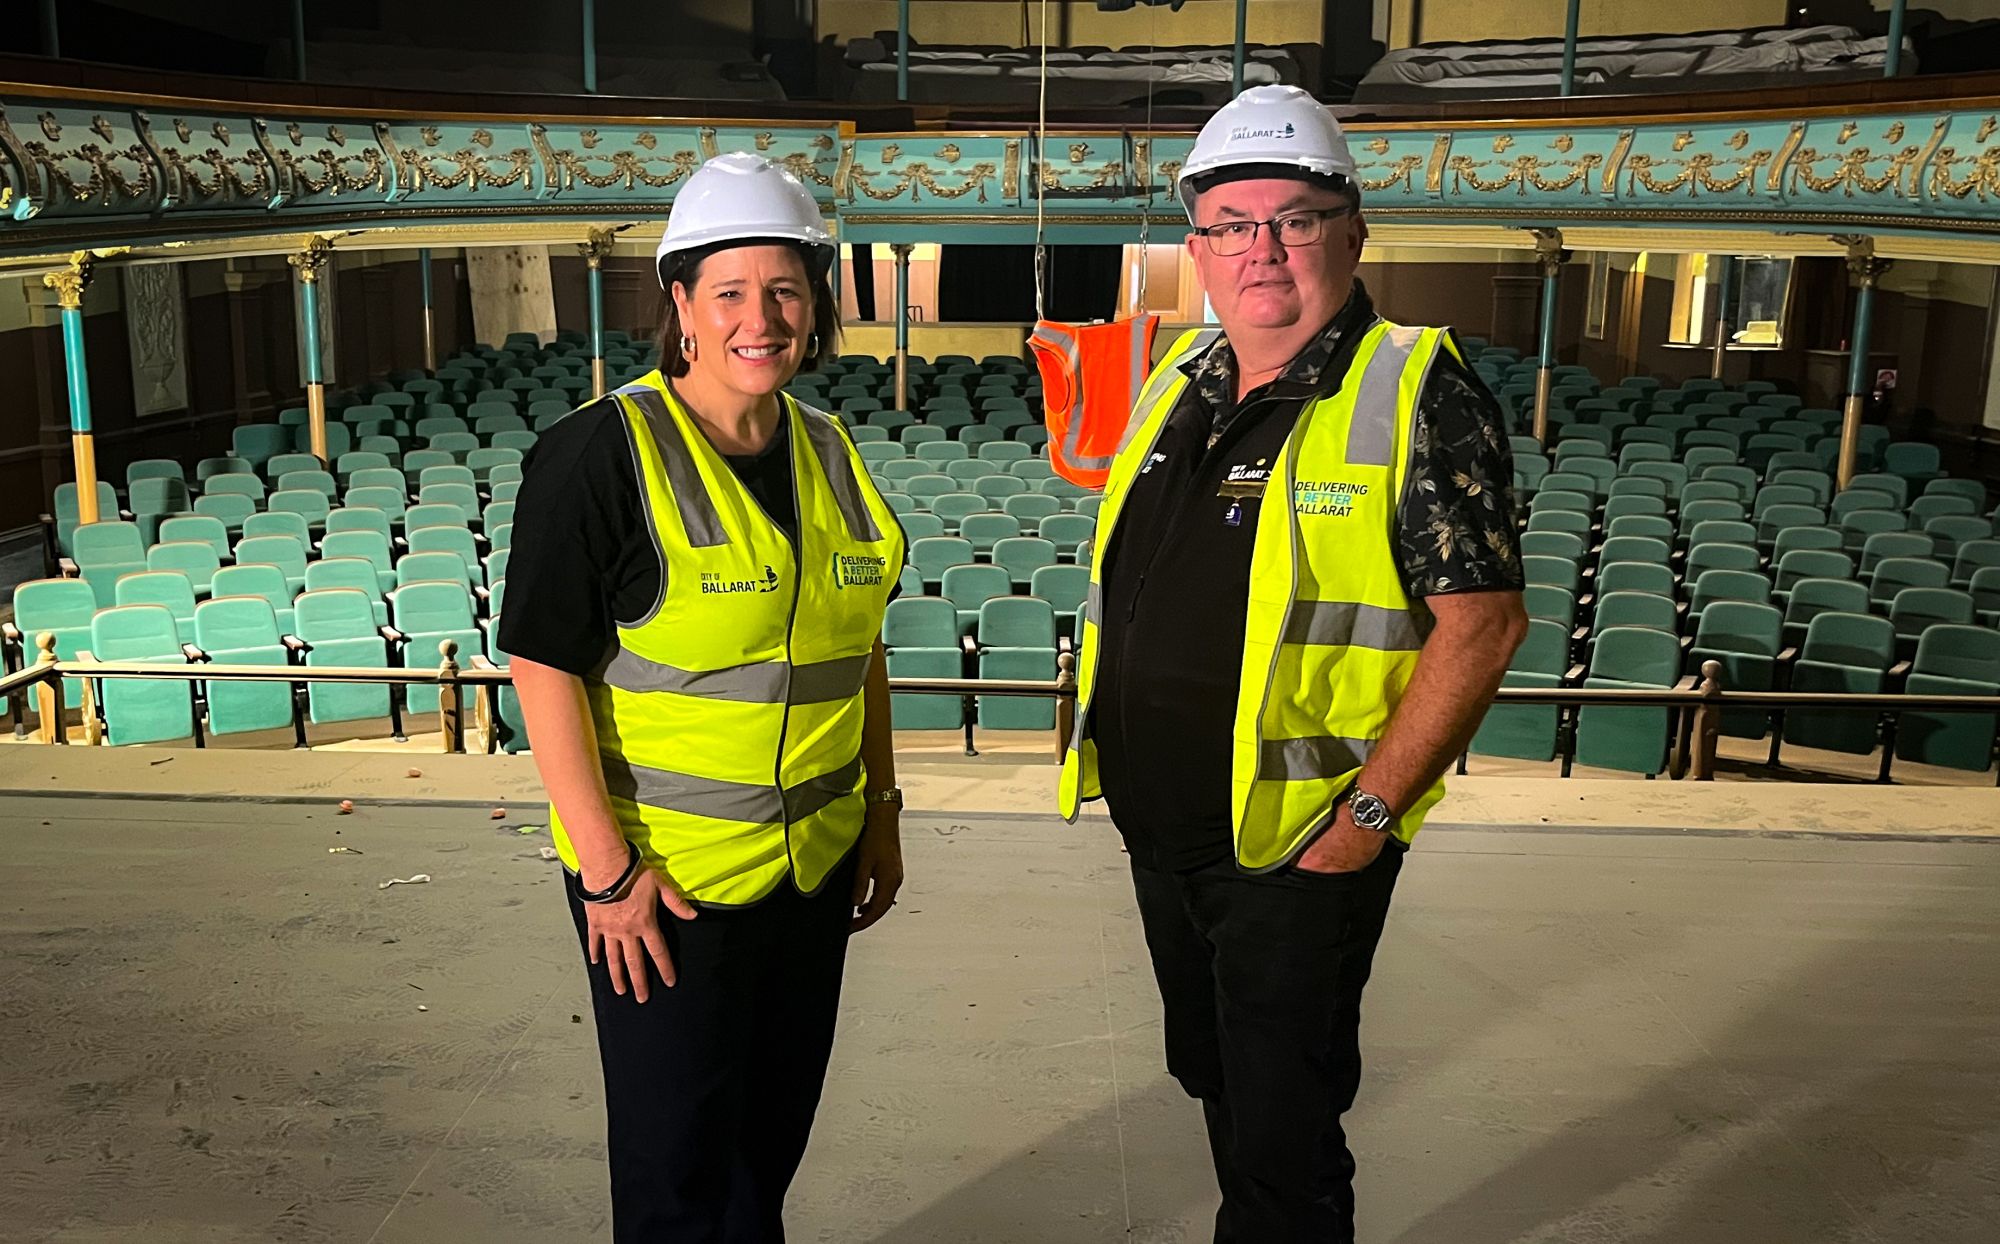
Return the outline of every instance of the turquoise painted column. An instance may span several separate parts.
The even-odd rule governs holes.
[[[1575,72],[1581,0],[1567,0],[1566,23],[1562,57],[1560,94],[1566,97],[1575,94]]]
[[[1713,256],[1712,261],[1718,264],[1719,270],[1716,275],[1717,301],[1711,369],[1711,378],[1722,380],[1725,365],[1730,323],[1730,304],[1732,281],[1735,275],[1735,262],[1732,256]]]
[[[100,520],[82,305],[84,291],[90,279],[94,259],[88,251],[73,254],[68,269],[43,275],[44,285],[56,291],[62,328],[76,479],[79,523],[94,523]]]
[[[326,430],[326,388],[321,368],[321,345],[319,329],[319,301],[317,283],[319,272],[331,259],[331,245],[324,237],[310,236],[304,240],[304,249],[287,257],[300,283],[302,330],[302,350],[301,371],[307,400],[310,451],[324,462],[329,459]]]
[[[899,0],[898,7],[897,88],[897,100],[906,102],[909,97],[910,0]]]
[[[1837,474],[1838,487],[1845,490],[1856,472],[1859,438],[1866,399],[1872,387],[1868,369],[1869,338],[1871,333],[1875,289],[1881,275],[1888,270],[1891,262],[1874,257],[1872,239],[1850,245],[1848,268],[1858,283],[1854,325],[1850,343],[1850,355]]]
[[[419,250],[421,277],[424,353],[425,369],[433,374],[437,368],[434,318],[432,256],[430,248],[426,247]]]
[[[603,259],[611,254],[615,235],[610,229],[591,229],[586,242],[577,247],[587,263],[589,332],[593,396],[602,397],[606,391],[606,379],[604,355],[602,279],[601,266]]]
[[[1555,357],[1560,274],[1566,253],[1562,248],[1560,230],[1538,229],[1533,231],[1537,240],[1537,262],[1542,278],[1542,297],[1539,327],[1538,365],[1533,423],[1533,435],[1546,446],[1549,442],[1549,418]]]
[[[1885,55],[1885,77],[1896,77],[1899,72],[1905,20],[1906,0],[1891,0]]]
[[[909,264],[913,243],[892,243],[891,248],[895,261],[895,354],[897,409],[908,409],[908,345],[909,341],[908,290]]]
[[[306,80],[305,19],[305,0],[293,0],[292,13],[292,48],[294,63],[295,78],[300,81]]]
[[[583,38],[583,75],[585,92],[594,94],[598,92],[597,52],[595,32],[595,0],[582,0]]]
[[[1246,53],[1248,0],[1237,0],[1235,16],[1235,32],[1232,67],[1232,94],[1240,94],[1244,88]]]

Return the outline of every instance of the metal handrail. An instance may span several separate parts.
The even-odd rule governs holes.
[[[457,641],[442,640],[437,668],[233,665],[191,661],[183,666],[124,661],[62,660],[54,654],[54,635],[44,632],[36,637],[41,659],[0,678],[0,698],[16,700],[25,693],[38,693],[45,742],[66,742],[62,731],[50,726],[61,717],[54,686],[61,678],[81,678],[89,685],[105,679],[311,683],[372,683],[396,686],[439,686],[440,713],[447,750],[463,751],[463,688],[496,688],[512,685],[512,672],[475,657],[471,667],[459,666]],[[1721,713],[1728,709],[1908,712],[1913,711],[2000,712],[2000,695],[1981,695],[1730,690],[1723,686],[1720,662],[1704,661],[1701,674],[1671,688],[1502,687],[1494,696],[1495,704],[1567,707],[1655,707],[1688,710],[1671,770],[1676,778],[1691,770],[1698,781],[1713,778]],[[1077,690],[1074,653],[1058,654],[1058,677],[1052,680],[939,678],[889,678],[891,693],[1054,698],[1058,701],[1055,747],[1060,757],[1072,734]],[[490,705],[483,695],[477,705],[481,736],[491,735]],[[94,694],[86,697],[86,734],[94,744]],[[970,714],[965,725],[967,754],[973,754]]]

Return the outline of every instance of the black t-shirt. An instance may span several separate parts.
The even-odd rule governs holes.
[[[499,647],[508,654],[582,677],[600,668],[615,642],[617,624],[637,621],[651,612],[664,591],[664,569],[646,520],[629,433],[617,402],[606,398],[579,409],[544,432],[525,458],[522,485],[517,495],[506,604],[501,616]],[[787,417],[760,454],[724,457],[769,517],[797,546],[798,524]]]
[[[1191,378],[1126,499],[1103,571],[1105,598],[1090,729],[1098,749],[1101,785],[1107,805],[1136,862],[1176,872],[1205,867],[1231,856],[1231,763],[1253,545],[1261,497],[1222,495],[1227,478],[1270,469],[1308,401],[1339,386],[1364,331],[1377,317],[1360,283],[1346,307],[1279,377],[1233,404],[1233,356],[1217,358],[1226,341],[1185,366]],[[1521,589],[1522,579],[1511,494],[1511,462],[1498,405],[1468,367],[1441,350],[1419,400],[1411,477],[1397,508],[1396,555],[1406,591],[1413,600],[1460,591]]]

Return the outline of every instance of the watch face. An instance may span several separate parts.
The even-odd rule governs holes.
[[[1373,795],[1357,793],[1352,800],[1353,815],[1356,825],[1371,830],[1383,830],[1388,828],[1393,819],[1386,804],[1379,798]]]

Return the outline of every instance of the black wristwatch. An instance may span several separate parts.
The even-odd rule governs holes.
[[[1356,788],[1351,788],[1346,796],[1355,824],[1362,829],[1385,834],[1393,831],[1397,819],[1385,800]]]

